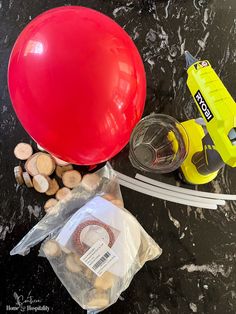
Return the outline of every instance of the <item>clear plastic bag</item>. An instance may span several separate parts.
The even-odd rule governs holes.
[[[139,223],[123,206],[123,202],[116,176],[108,162],[104,167],[88,177],[87,184],[81,184],[79,188],[74,189],[69,197],[61,201],[35,226],[29,232],[13,249],[9,254],[13,255],[18,254],[25,255],[29,253],[30,248],[43,240],[39,254],[47,258],[56,274],[72,297],[81,307],[91,313],[96,313],[116,302],[120,295],[129,285],[134,275],[148,260],[152,260],[160,256],[162,250],[146,232]]]

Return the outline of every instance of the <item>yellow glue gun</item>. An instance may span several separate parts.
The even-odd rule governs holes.
[[[220,168],[226,164],[232,167],[236,167],[236,104],[218,76],[212,68],[208,60],[199,61],[189,54],[186,50],[185,55],[187,66],[187,75],[188,73],[187,85],[201,114],[202,118],[189,120],[182,123],[189,137],[189,151],[187,156],[181,167],[181,174],[184,180],[193,184],[201,184],[208,183],[216,177]]]

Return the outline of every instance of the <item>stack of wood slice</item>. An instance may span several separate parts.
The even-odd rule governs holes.
[[[38,151],[34,153],[32,146],[27,143],[18,143],[14,150],[15,157],[21,161],[20,165],[14,167],[14,173],[17,184],[21,185],[25,184],[29,188],[34,188],[37,192],[46,194],[49,198],[44,205],[45,213],[55,212],[53,209],[58,202],[66,198],[70,197],[72,189],[81,186],[89,192],[95,191],[99,185],[101,178],[96,173],[86,174],[82,177],[81,173],[75,169],[73,165],[54,156],[45,151],[42,147],[37,144]],[[108,194],[106,194],[102,197],[112,202],[115,206],[122,207],[124,206],[123,201],[115,197]]]
[[[46,195],[51,197],[46,202],[44,206],[45,211],[48,212],[57,204],[57,202],[69,196],[72,188],[78,187],[81,183],[82,177],[79,171],[74,169],[72,164],[71,164],[55,157],[45,151],[41,146],[37,145],[38,151],[34,153],[31,145],[26,143],[18,143],[13,151],[16,158],[22,161],[21,164],[14,168],[14,173],[17,184],[21,185],[25,184],[29,188],[33,188],[40,193],[45,193]]]

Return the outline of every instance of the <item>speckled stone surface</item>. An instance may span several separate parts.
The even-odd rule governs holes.
[[[166,0],[94,1],[0,0],[0,196],[0,273],[0,313],[20,313],[21,307],[17,307],[16,299],[34,306],[41,306],[41,313],[80,313],[84,312],[72,299],[55,275],[47,260],[37,256],[39,246],[33,248],[28,256],[10,256],[9,252],[13,247],[40,219],[44,214],[42,207],[47,197],[24,187],[16,187],[12,168],[19,163],[13,156],[14,146],[20,141],[33,142],[22,128],[13,111],[7,90],[7,65],[11,49],[19,33],[35,16],[48,9],[62,5],[83,5],[95,9],[108,15],[114,19],[125,29],[135,42],[144,61],[147,77],[147,99],[144,115],[155,112],[168,114],[181,121],[199,116],[186,85],[185,60],[182,52],[186,49],[199,58],[208,59],[232,95],[236,99],[235,83],[236,79],[236,0]],[[167,202],[121,188],[126,206],[137,218],[146,230],[158,243],[164,251],[158,260],[147,263],[135,277],[130,286],[122,295],[119,301],[103,313],[148,314],[176,314],[200,313],[235,314],[236,307],[236,202],[227,202],[226,206],[213,210],[194,208]],[[206,191],[236,194],[236,170],[225,167],[215,181],[198,189]],[[114,168],[132,177],[137,173],[131,166],[128,159],[128,148],[125,148],[112,162]],[[150,176],[175,185],[180,184],[175,175]],[[29,313],[35,312],[29,309]]]

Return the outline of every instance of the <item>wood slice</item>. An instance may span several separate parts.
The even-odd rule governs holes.
[[[23,176],[23,171],[21,167],[22,166],[17,166],[15,167],[14,168],[14,174],[16,181],[19,185],[22,185],[24,182],[23,178],[22,174]]]
[[[37,158],[36,162],[36,166],[40,175],[41,174],[48,176],[52,174],[54,172],[55,168],[55,162],[53,158],[48,154],[44,153],[41,153]]]
[[[54,215],[54,216],[58,214],[60,212],[60,208],[57,206],[55,206],[50,208],[45,212],[49,215]]]
[[[91,192],[92,191],[96,189],[98,187],[101,180],[99,176],[95,173],[91,174],[86,174],[83,178],[81,182],[81,184],[86,190]]]
[[[14,150],[14,153],[15,157],[21,160],[26,160],[33,154],[33,150],[31,146],[32,145],[30,145],[26,143],[20,143],[18,144],[17,144]]]
[[[59,190],[59,186],[57,181],[55,180],[57,179],[53,179],[49,181],[49,188],[46,193],[46,195],[53,195]]]
[[[70,196],[71,194],[71,190],[65,187],[64,187],[60,189],[59,189],[56,194],[56,199],[59,200],[59,201],[64,199]]]
[[[51,208],[55,206],[58,202],[59,201],[54,198],[49,198],[51,199],[48,199],[44,205],[44,208],[46,212]]]
[[[44,243],[43,248],[42,248],[46,256],[53,257],[59,256],[61,253],[61,249],[58,243],[54,240],[49,240]]]
[[[25,183],[28,188],[32,188],[33,186],[33,184],[29,174],[27,173],[29,172],[23,172],[23,178]]]
[[[101,276],[96,278],[94,285],[94,287],[98,289],[102,289],[106,290],[112,288],[114,285],[116,278],[117,277],[113,274],[107,271]]]
[[[40,193],[45,193],[49,188],[49,180],[46,176],[39,174],[33,177],[33,185],[36,191],[38,191]]]
[[[56,164],[60,166],[64,166],[69,165],[69,162],[64,161],[52,155],[51,155],[54,160],[55,160]]]
[[[88,308],[92,313],[93,311],[91,310],[95,310],[95,312],[101,312],[97,310],[101,310],[109,306],[109,297],[105,290],[96,288],[97,289],[90,289],[86,295],[85,298],[86,308]]]
[[[78,186],[79,186],[80,183],[82,178],[80,173],[76,170],[70,170],[65,172],[64,172],[62,176],[62,180],[64,185],[69,188],[74,188]]]
[[[60,244],[61,250],[66,254],[68,254],[72,253],[69,249],[61,245]]]
[[[41,152],[45,152],[45,149],[37,143],[37,146],[38,150],[43,151]]]
[[[118,199],[113,199],[115,200],[111,200],[111,203],[118,207],[123,208],[124,206],[124,204],[122,200]]]
[[[109,201],[111,201],[115,199],[115,196],[111,194],[107,193],[101,196],[103,197],[103,198]]]
[[[38,174],[39,174],[36,163],[37,161],[38,156],[44,153],[41,152],[39,152],[34,154],[26,161],[25,166],[26,171],[32,176],[34,176]]]
[[[60,178],[62,178],[63,173],[70,170],[73,170],[73,167],[70,163],[69,165],[63,166],[58,166],[57,164],[56,169],[56,175]]]
[[[80,260],[79,256],[75,255],[77,254],[71,253],[73,254],[68,254],[66,257],[65,263],[66,267],[69,271],[74,273],[78,273],[83,271],[83,265],[81,261]]]

